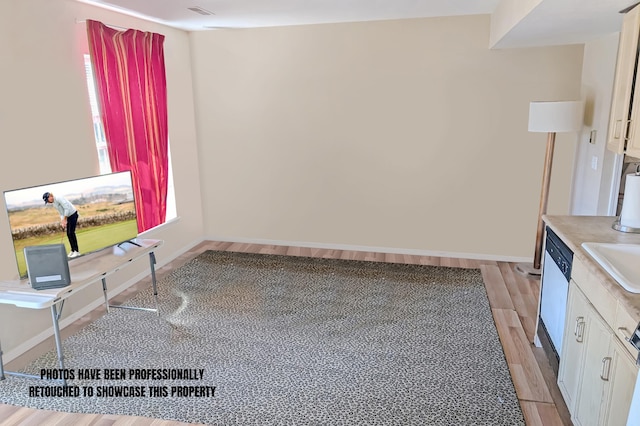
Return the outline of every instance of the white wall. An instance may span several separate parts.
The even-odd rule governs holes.
[[[164,33],[169,106],[169,127],[179,220],[146,234],[148,238],[164,239],[166,244],[156,253],[159,267],[201,240],[203,228],[192,89],[190,52],[187,33],[86,5],[72,0],[3,0],[0,5],[0,191],[95,175],[98,169],[82,56],[86,43],[85,26],[76,22],[94,18],[108,24]],[[0,304],[0,337],[7,361],[52,330],[49,310],[32,311]],[[7,214],[0,214],[0,280],[13,279],[17,274]],[[97,287],[84,291],[65,303],[63,320],[79,315],[86,306],[100,300],[101,292]],[[115,287],[148,272],[148,261],[140,261],[109,279],[108,284]],[[2,198],[0,210],[5,208]]]
[[[206,237],[243,241],[271,241],[305,245],[367,247],[396,251],[524,260],[533,256],[546,135],[527,132],[529,101],[580,99],[583,46],[579,45],[522,49],[488,50],[489,20],[487,16],[460,17],[191,33],[193,68]],[[548,213],[568,214],[576,134],[558,134]]]
[[[574,178],[571,214],[580,215],[609,215],[610,198],[612,194],[611,185],[619,171],[615,163],[616,154],[606,150],[606,143],[619,37],[619,32],[589,42],[585,44],[582,74],[582,97],[585,101],[585,121],[583,130],[580,136],[576,151],[576,170]],[[589,143],[591,130],[596,130],[595,143]],[[617,200],[617,188],[613,193]]]
[[[166,240],[157,257],[161,265],[205,237],[224,239],[375,248],[489,258],[530,259],[532,255],[546,137],[526,132],[529,101],[580,98],[583,46],[565,46],[494,51],[488,49],[489,17],[466,17],[207,32],[189,34],[69,0],[7,0],[0,5],[0,191],[96,174],[97,167],[82,61],[85,27],[76,20],[96,19],[114,25],[164,33],[169,99],[169,124],[179,220],[147,235]],[[51,325],[48,311],[30,312],[0,304],[0,337],[6,361],[44,335]],[[558,135],[549,207],[549,214],[568,214],[576,136]],[[16,272],[7,217],[0,217],[0,280],[14,277]],[[73,299],[65,307],[66,322],[101,297],[97,288]],[[147,273],[144,261],[109,280],[119,284]]]

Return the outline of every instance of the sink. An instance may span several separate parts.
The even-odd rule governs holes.
[[[581,245],[593,258],[602,267],[614,278],[614,280],[626,290],[633,293],[640,293],[640,244],[620,244],[604,243],[586,242]]]

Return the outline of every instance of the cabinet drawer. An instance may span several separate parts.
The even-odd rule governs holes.
[[[592,274],[588,271],[584,264],[574,257],[572,268],[572,278],[604,320],[612,329],[617,330],[616,323],[617,301],[605,288],[603,284]],[[636,328],[634,325],[632,330]]]

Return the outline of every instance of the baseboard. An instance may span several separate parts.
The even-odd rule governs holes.
[[[487,254],[435,251],[416,249],[386,247],[364,246],[327,243],[292,241],[279,240],[259,239],[213,235],[208,235],[203,240],[248,244],[254,244],[298,247],[334,250],[365,251],[369,252],[395,254],[453,258],[494,261],[519,263],[520,262],[530,262],[532,258],[508,256],[491,255]]]

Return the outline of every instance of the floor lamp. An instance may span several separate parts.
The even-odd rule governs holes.
[[[533,132],[547,132],[547,140],[538,218],[535,249],[533,264],[523,263],[516,265],[516,269],[523,274],[533,276],[540,276],[544,227],[542,216],[546,214],[556,132],[574,132],[580,130],[583,122],[583,103],[579,101],[553,101],[551,102],[530,102],[528,131]]]

